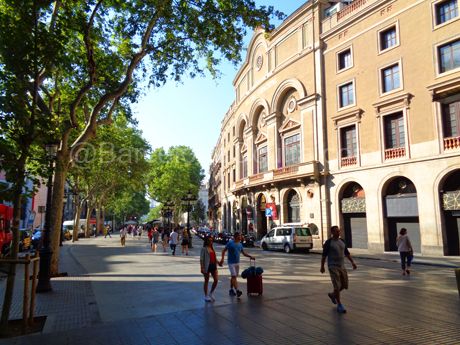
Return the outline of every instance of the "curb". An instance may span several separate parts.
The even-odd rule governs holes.
[[[460,265],[457,265],[453,263],[441,262],[425,261],[422,259],[417,259],[417,256],[412,263],[414,265],[421,265],[438,267],[453,268],[460,268]],[[397,259],[381,257],[362,255],[364,254],[352,254],[352,258],[380,261],[393,262],[397,263],[399,262],[399,258]],[[322,254],[319,252],[312,251],[311,254],[315,254],[320,255]]]

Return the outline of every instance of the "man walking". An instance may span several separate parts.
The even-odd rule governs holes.
[[[170,248],[172,251],[172,255],[175,255],[176,248],[178,241],[178,231],[177,233],[175,229],[173,229],[169,237],[169,240]]]
[[[328,295],[333,304],[337,304],[337,312],[342,313],[346,313],[346,310],[344,306],[341,302],[340,292],[344,289],[348,289],[348,276],[344,264],[344,257],[346,256],[351,263],[354,270],[357,267],[350,254],[343,239],[340,238],[340,228],[337,226],[331,226],[331,233],[332,237],[327,240],[323,245],[323,249],[320,272],[325,273],[325,262],[327,256],[329,273],[333,285],[334,291]]]
[[[244,252],[243,247],[241,243],[241,236],[239,232],[235,232],[234,236],[234,240],[230,240],[226,245],[222,252],[222,257],[219,263],[221,267],[223,264],[226,251],[228,250],[228,254],[227,261],[229,270],[231,275],[229,295],[234,297],[235,295],[239,298],[243,293],[238,289],[238,284],[237,279],[239,272],[240,252],[245,256],[255,260],[254,257]]]

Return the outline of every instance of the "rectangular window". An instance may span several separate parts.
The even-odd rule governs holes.
[[[385,142],[385,149],[389,149],[400,148],[405,146],[405,140],[404,119],[402,111],[394,114],[388,115],[384,117]]]
[[[230,144],[230,132],[228,132],[227,139],[227,140]]]
[[[231,158],[230,155],[230,150],[228,150],[228,155],[227,153],[228,161],[229,163]]]
[[[233,182],[236,182],[236,169],[233,169]]]
[[[439,3],[435,5],[436,17],[436,25],[439,25],[444,23],[458,16],[458,5],[457,0],[448,0]]]
[[[346,127],[340,129],[340,146],[341,156],[344,157],[356,157],[357,153],[356,131],[356,127],[357,126],[354,125]]]
[[[444,147],[445,150],[456,149],[460,148],[460,102],[459,100],[446,104],[442,104],[442,115]]]
[[[380,50],[382,51],[392,47],[396,45],[397,43],[397,34],[396,27],[394,26],[392,27],[387,29],[381,32],[380,33]]]
[[[443,104],[442,107],[443,124],[444,138],[456,137],[460,136],[460,101],[459,101],[448,104]]]
[[[339,87],[339,102],[340,108],[348,106],[354,104],[354,96],[353,83],[351,82],[346,84]]]
[[[296,135],[289,137],[284,140],[285,158],[285,166],[289,166],[291,165],[298,164],[300,161],[300,134],[296,134]]]
[[[234,144],[233,149],[233,158],[235,158],[236,154],[236,148]]]
[[[268,161],[267,150],[267,146],[260,148],[258,152],[258,171],[259,173],[266,172],[268,169]]]
[[[345,68],[350,68],[352,64],[351,58],[352,58],[350,49],[348,49],[344,51],[339,53],[338,56],[338,70],[347,69]]]
[[[385,93],[400,88],[400,77],[399,64],[396,64],[389,67],[382,69],[382,89],[383,93]]]
[[[228,188],[230,188],[230,172],[228,172],[227,175]]]
[[[232,129],[233,133],[233,138],[235,135],[235,129],[234,125]]]
[[[440,66],[439,67],[440,73],[441,73],[460,67],[460,40],[458,40],[441,46],[438,48],[439,62]]]
[[[242,178],[246,178],[248,175],[248,171],[247,156],[245,156],[247,155],[243,156],[242,167]]]

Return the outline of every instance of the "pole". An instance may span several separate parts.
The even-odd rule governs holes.
[[[191,205],[188,205],[187,208],[187,229],[189,237],[189,242],[188,246],[189,248],[193,248],[192,243],[192,234],[190,230],[189,214],[191,209]]]
[[[59,246],[63,247],[63,239],[64,235],[63,230],[63,223],[65,219],[65,208],[66,202],[63,202],[62,216],[62,220],[60,232],[60,237]]]
[[[40,261],[39,278],[36,291],[37,293],[51,291],[52,289],[50,282],[50,268],[52,251],[50,247],[50,237],[51,215],[52,191],[53,169],[53,160],[50,163],[50,171],[47,184],[48,185],[46,206],[45,221],[45,226],[43,230],[43,242],[42,246],[39,251],[40,255]]]

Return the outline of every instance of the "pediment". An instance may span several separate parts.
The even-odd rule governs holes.
[[[259,133],[255,141],[255,143],[256,145],[261,143],[267,141],[267,137],[262,133]]]
[[[243,153],[247,151],[247,145],[244,143],[241,148],[241,153]]]
[[[282,125],[279,131],[281,133],[295,129],[301,126],[301,124],[300,123],[296,121],[291,119],[287,119]]]

